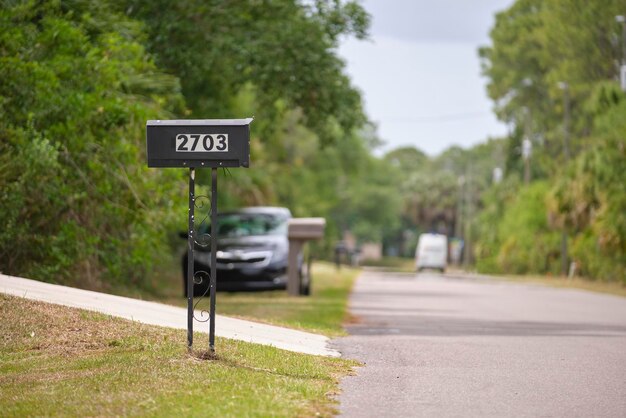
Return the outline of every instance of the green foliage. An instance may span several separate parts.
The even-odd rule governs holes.
[[[117,0],[120,10],[125,10],[130,16],[144,21],[149,34],[147,44],[160,66],[180,77],[184,94],[193,116],[221,115],[219,117],[239,117],[237,108],[229,107],[230,99],[249,83],[253,83],[256,96],[254,115],[265,122],[255,128],[266,142],[273,132],[272,126],[283,109],[301,108],[304,124],[316,133],[324,144],[337,140],[332,124],[336,123],[346,132],[359,127],[366,121],[362,111],[360,95],[343,72],[344,63],[334,54],[340,36],[353,34],[360,38],[366,37],[369,17],[357,2],[321,0],[304,4],[296,0],[263,1],[185,0],[174,3],[163,0]]]
[[[379,175],[387,170],[385,163],[373,159],[358,183],[351,186],[347,195],[351,202],[351,209],[343,212],[347,224],[357,237],[367,241],[381,242],[384,235],[394,231],[399,226],[401,203],[401,197],[395,190],[396,185],[392,176]]]
[[[500,270],[516,274],[533,272],[546,273],[557,273],[560,265],[558,256],[559,252],[560,234],[549,227],[545,199],[550,186],[544,182],[535,182],[530,186],[520,189],[508,206],[498,226],[498,232],[497,241],[502,244],[497,255],[497,264]]]
[[[380,218],[370,218],[371,212],[363,209],[365,199],[357,192],[345,193],[344,187],[351,190],[369,179],[359,177],[372,160],[366,142],[375,140],[370,131],[368,140],[361,133],[367,126],[359,94],[344,73],[344,64],[336,55],[339,38],[348,35],[365,38],[370,18],[357,2],[323,0],[307,3],[290,0],[270,2],[184,0],[173,5],[168,1],[120,0],[115,2],[118,9],[143,22],[148,33],[147,45],[161,67],[178,76],[192,117],[238,117],[255,114],[256,119],[252,126],[251,170],[243,172],[232,170],[222,182],[225,191],[220,205],[227,208],[245,205],[274,204],[289,207],[295,216],[325,216],[329,222],[327,248],[357,220],[346,222],[345,218],[358,219],[361,239],[375,228],[380,235]],[[387,216],[392,217],[398,212],[390,205]],[[200,174],[200,183],[207,179]]]
[[[556,272],[552,259],[561,256],[555,242],[554,233],[566,229],[570,244],[570,259],[576,263],[578,273],[587,277],[624,282],[626,267],[626,192],[623,176],[626,171],[624,152],[626,132],[624,94],[614,82],[622,52],[621,27],[614,17],[625,13],[623,0],[596,1],[560,0],[545,2],[534,0],[517,0],[511,7],[498,15],[491,36],[494,45],[480,49],[484,74],[489,78],[488,91],[495,103],[498,117],[514,125],[507,152],[507,176],[520,177],[522,161],[518,151],[524,138],[534,140],[535,148],[531,162],[533,180],[540,176],[542,181],[520,188],[509,181],[486,192],[482,199],[484,207],[479,217],[478,267],[485,271]],[[568,161],[563,151],[565,134],[569,137],[572,159]],[[567,92],[563,91],[559,82],[567,82]],[[488,227],[498,224],[497,234]]]
[[[478,239],[474,244],[474,253],[476,261],[476,266],[479,271],[487,273],[495,273],[502,272],[498,263],[498,257],[502,244],[498,226],[502,223],[504,215],[514,200],[519,187],[519,179],[515,176],[507,176],[501,184],[496,184],[484,191],[481,195],[481,209],[474,221],[474,230]]]
[[[91,14],[92,2],[53,3],[25,3],[0,10],[0,26],[7,28],[0,36],[0,119],[0,210],[4,227],[0,235],[0,268],[5,273],[22,274],[46,280],[68,280],[88,286],[99,286],[100,279],[128,281],[140,284],[159,256],[164,228],[171,222],[171,210],[177,202],[174,173],[149,171],[145,168],[144,127],[146,119],[168,116],[169,112],[183,109],[176,79],[159,72],[139,42],[142,36],[138,25],[102,7],[97,24]]]
[[[547,205],[547,198],[551,185],[545,181],[538,181],[521,188],[515,179],[509,179],[503,183],[493,187],[482,195],[483,207],[477,219],[477,235],[479,239],[475,246],[476,265],[479,271],[493,273],[522,274],[530,273],[557,274],[560,268],[560,230],[553,228],[549,221]]]
[[[597,118],[592,138],[595,146],[579,156],[573,169],[554,189],[555,207],[553,211],[576,235],[572,256],[584,274],[606,280],[617,280],[626,277],[626,188],[623,175],[626,171],[626,123],[624,119],[626,112],[626,100],[621,100]]]
[[[496,113],[504,121],[512,122],[519,126],[526,126],[530,115],[530,131],[543,134],[546,139],[558,140],[556,129],[560,128],[563,112],[563,101],[559,81],[568,83],[572,104],[572,128],[575,133],[584,134],[590,123],[589,115],[585,112],[584,105],[595,83],[613,79],[616,73],[615,63],[620,59],[621,49],[612,39],[619,39],[621,28],[615,21],[615,16],[624,13],[623,0],[592,1],[574,0],[557,0],[549,2],[538,0],[517,0],[511,7],[497,15],[495,25],[491,32],[492,46],[481,48],[480,53],[483,65],[483,72],[489,79],[488,92],[496,105]],[[547,148],[553,155],[561,151],[559,146]]]
[[[467,150],[457,146],[450,147],[437,157],[431,158],[413,147],[401,147],[386,154],[383,158],[387,175],[391,180],[386,189],[401,198],[399,220],[393,223],[389,220],[386,224],[385,242],[388,246],[397,249],[400,256],[413,257],[419,232],[437,232],[453,236],[462,237],[476,228],[475,213],[481,209],[480,195],[491,186],[493,179],[493,168],[503,166],[505,141],[497,139],[491,139]]]
[[[426,154],[414,147],[404,146],[391,151],[384,156],[384,160],[393,166],[398,168],[402,173],[417,171],[429,164],[429,159]]]
[[[488,78],[488,93],[494,101],[497,117],[511,125],[509,138],[480,144],[468,150],[452,147],[434,159],[423,158],[419,152],[404,148],[389,153],[386,159],[402,170],[400,189],[403,200],[403,227],[409,230],[436,230],[465,237],[478,270],[496,273],[532,273],[555,274],[560,272],[562,230],[566,231],[570,250],[568,258],[576,263],[578,273],[590,278],[617,281],[626,281],[626,184],[624,180],[625,167],[626,109],[624,95],[615,81],[622,52],[621,27],[614,18],[626,12],[624,0],[594,1],[570,0],[516,0],[510,8],[498,14],[491,33],[492,45],[480,49],[484,75]],[[529,165],[531,183],[523,186],[525,163],[521,151],[525,139],[533,142],[533,153]],[[492,184],[492,170],[496,167],[505,168],[505,179],[499,184]],[[569,156],[564,152],[566,135],[568,140]]]
[[[496,21],[490,35],[494,46],[481,48],[479,52],[482,59],[483,72],[488,78],[488,94],[494,101],[496,105],[496,113],[503,121],[520,120],[524,118],[522,109],[526,106],[539,116],[543,115],[547,90],[544,84],[544,78],[548,69],[544,61],[544,43],[542,14],[545,7],[545,2],[538,0],[518,0],[510,8],[496,15]]]
[[[289,0],[270,2],[183,1],[178,3],[136,0],[70,0],[62,2],[2,2],[0,13],[0,121],[0,213],[5,226],[0,233],[0,271],[97,288],[119,283],[146,286],[151,271],[170,251],[167,238],[184,225],[185,174],[175,170],[148,170],[145,163],[145,120],[176,117],[224,118],[257,115],[252,131],[252,169],[227,172],[221,178],[220,209],[244,205],[275,204],[290,207],[296,216],[326,216],[329,220],[329,246],[345,228],[358,225],[359,237],[379,237],[384,223],[393,223],[398,199],[388,188],[389,182],[367,148],[378,142],[362,111],[360,95],[351,85],[335,52],[340,36],[366,37],[370,16],[353,1],[319,1],[305,4]],[[382,198],[390,200],[386,210],[370,203]],[[208,182],[204,171],[198,177],[200,190]],[[364,186],[368,181],[378,184],[374,190]]]

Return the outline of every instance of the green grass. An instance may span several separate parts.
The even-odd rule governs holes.
[[[218,292],[216,298],[216,312],[220,314],[296,328],[332,336],[346,335],[342,325],[347,319],[347,305],[348,297],[359,270],[343,266],[338,272],[332,263],[315,262],[312,269],[312,280],[311,295],[298,297],[288,296],[286,291],[238,292]],[[179,306],[186,306],[186,299],[181,296],[181,286],[180,271],[170,272],[171,279],[163,280],[162,291],[161,295],[148,295],[154,299],[161,302]],[[202,307],[208,307],[208,301],[204,301]]]
[[[346,335],[342,325],[346,319],[348,297],[358,273],[357,269],[342,268],[338,272],[331,263],[314,263],[312,270],[313,275],[311,295],[306,297],[292,297],[287,295],[286,291],[280,291],[248,293],[218,293],[218,299],[217,310],[222,314],[266,321],[272,323],[321,333],[332,336]]]
[[[0,294],[0,411],[2,416],[112,416],[123,415],[232,417],[301,416],[332,416],[335,412],[332,394],[337,393],[337,378],[350,372],[355,363],[350,361],[288,352],[276,348],[217,338],[218,356],[209,359],[204,352],[188,353],[185,345],[187,332],[141,324],[100,314],[7,296]],[[207,335],[195,334],[194,347],[207,347]]]

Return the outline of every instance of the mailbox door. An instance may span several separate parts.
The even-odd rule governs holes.
[[[249,125],[251,118],[241,120],[196,120],[148,121],[146,132],[148,167],[249,167]]]

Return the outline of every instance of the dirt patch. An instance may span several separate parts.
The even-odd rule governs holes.
[[[9,350],[44,351],[49,355],[74,356],[80,353],[87,354],[118,346],[132,346],[138,335],[137,323],[130,321],[117,319],[103,314],[59,306],[6,295],[0,295],[0,313],[3,319],[0,325],[0,343],[3,349]],[[146,327],[139,326],[139,336]],[[167,333],[162,331],[161,338],[167,338]],[[159,332],[157,328],[152,328],[150,333]],[[110,325],[115,321],[115,326]]]

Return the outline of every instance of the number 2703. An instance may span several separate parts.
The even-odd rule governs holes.
[[[176,137],[176,152],[228,152],[228,134],[178,134]]]

